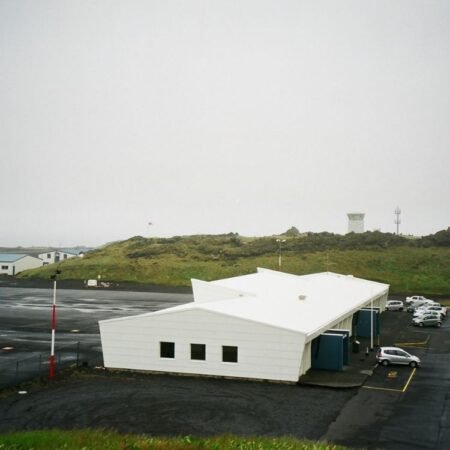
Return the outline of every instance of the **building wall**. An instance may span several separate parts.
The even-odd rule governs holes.
[[[44,265],[49,264],[51,264],[75,257],[76,255],[68,253],[61,251],[50,251],[52,252],[47,252],[40,254],[39,253],[39,258],[43,260]],[[59,260],[57,261],[58,256]]]
[[[303,355],[304,338],[301,334],[236,318],[196,309],[149,316],[137,316],[115,321],[100,321],[100,328],[105,367],[115,368],[235,377],[297,382]],[[190,343],[206,345],[206,361],[192,361],[190,357]],[[224,346],[238,346],[238,363],[222,362],[222,347]],[[160,358],[160,341],[175,343],[175,359]]]
[[[311,361],[312,363],[311,356],[311,341],[310,341],[305,344],[303,352],[301,364],[299,372],[299,377],[305,374],[311,367]]]
[[[349,331],[349,336],[352,336],[352,329],[353,313],[345,318],[329,327],[329,328]]]
[[[365,214],[361,213],[360,214],[356,213],[354,214],[348,214],[348,220],[349,218],[348,227],[348,233],[352,232],[357,233],[364,233],[364,218]]]
[[[0,263],[0,274],[15,275],[25,270],[36,268],[42,266],[42,261],[38,258],[33,257],[28,255],[13,262],[4,262]]]
[[[0,274],[12,275],[13,273],[13,267],[15,263],[11,262],[1,262],[0,265]]]

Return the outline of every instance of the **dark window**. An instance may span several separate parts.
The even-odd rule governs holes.
[[[191,344],[191,359],[194,360],[205,360],[206,358],[206,346],[203,344]]]
[[[47,258],[51,259],[49,258],[51,258],[51,254],[47,254]]]
[[[163,358],[174,358],[175,356],[175,344],[172,342],[160,342],[160,357]]]
[[[2,270],[7,270],[9,267],[10,266],[4,265],[0,268],[2,268]]]
[[[238,361],[238,347],[232,346],[222,346],[222,351],[223,355],[222,360],[224,362],[228,362],[237,363]]]

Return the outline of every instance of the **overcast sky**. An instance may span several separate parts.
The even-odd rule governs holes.
[[[303,231],[346,233],[348,212],[366,212],[365,229],[394,232],[395,206],[402,207],[401,231],[421,236],[450,227],[450,4],[449,0],[329,0],[215,0],[120,0],[0,0],[0,245],[95,245],[136,235],[153,236],[237,232],[242,235],[272,235],[294,226]]]

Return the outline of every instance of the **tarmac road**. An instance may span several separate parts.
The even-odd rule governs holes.
[[[81,342],[82,357],[87,360],[94,360],[101,364],[102,359],[98,320],[139,314],[157,310],[192,301],[192,295],[179,293],[135,292],[97,290],[79,290],[57,289],[57,311],[56,352],[58,359],[76,358],[76,344]],[[28,366],[33,369],[36,376],[40,365],[34,362],[41,358],[45,363],[49,356],[51,337],[51,311],[53,296],[53,289],[19,288],[0,287],[0,388],[11,384],[16,377],[16,363],[20,361],[19,369],[26,367],[26,374],[28,378],[33,375]]]

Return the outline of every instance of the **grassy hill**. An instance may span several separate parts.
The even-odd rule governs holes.
[[[89,252],[84,258],[67,260],[57,265],[63,271],[59,279],[76,280],[96,279],[100,275],[102,280],[121,282],[144,283],[168,286],[189,286],[191,278],[211,280],[256,272],[257,267],[278,269],[278,244],[276,239],[280,237],[286,241],[282,243],[282,270],[290,273],[303,274],[326,271],[348,274],[390,284],[392,293],[418,293],[432,295],[450,295],[450,229],[418,239],[410,239],[388,233],[368,232],[360,234],[337,235],[329,233],[313,233],[255,238],[242,237],[234,233],[219,235],[178,236],[166,239],[136,237]],[[57,266],[51,265],[21,273],[22,278],[49,278]]]

